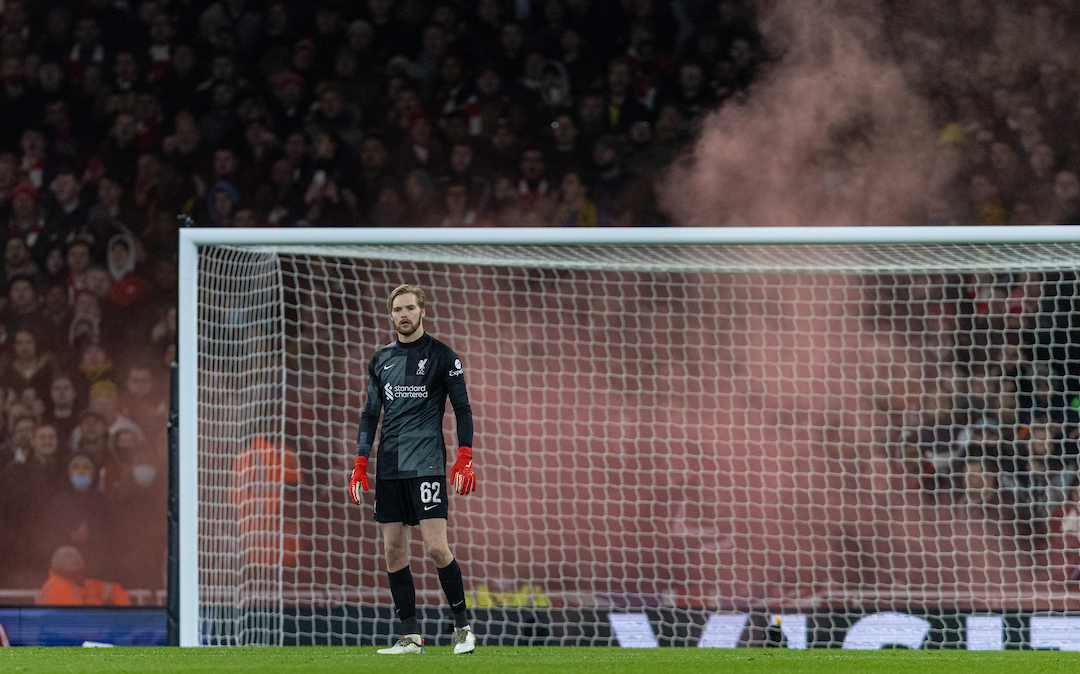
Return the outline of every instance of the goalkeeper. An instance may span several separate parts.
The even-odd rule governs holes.
[[[468,622],[461,570],[447,543],[446,449],[442,426],[446,398],[450,397],[457,423],[458,455],[451,472],[451,481],[458,494],[470,494],[477,483],[472,467],[473,421],[461,364],[453,350],[424,332],[425,294],[419,286],[406,284],[393,289],[387,303],[398,339],[375,352],[368,369],[369,381],[358,433],[356,458],[349,488],[351,500],[360,505],[361,493],[369,488],[367,466],[381,411],[383,416],[377,463],[375,513],[383,541],[389,584],[403,634],[394,646],[377,651],[382,654],[423,653],[416,612],[415,589],[410,567],[410,527],[418,525],[429,557],[434,563],[454,617],[455,629],[452,641],[455,655],[474,651],[476,638]]]

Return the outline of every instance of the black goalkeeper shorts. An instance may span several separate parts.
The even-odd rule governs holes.
[[[402,479],[376,480],[375,502],[374,508],[376,522],[402,522],[407,525],[414,526],[418,525],[420,520],[436,518],[448,519],[448,503],[445,476],[429,476],[425,477]]]

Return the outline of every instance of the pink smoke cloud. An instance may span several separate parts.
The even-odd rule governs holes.
[[[874,13],[877,3],[852,3],[841,0],[779,0],[771,11],[766,41],[774,61],[758,76],[744,103],[730,103],[704,120],[697,143],[689,155],[672,167],[661,190],[661,204],[678,224],[696,226],[820,226],[909,224],[909,217],[926,203],[936,140],[927,105],[905,81],[899,64],[885,53],[883,29]]]

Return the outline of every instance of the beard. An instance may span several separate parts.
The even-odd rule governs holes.
[[[400,324],[396,326],[399,335],[406,337],[410,336],[416,332],[419,328],[422,322],[418,321],[415,323],[410,323],[404,327]]]

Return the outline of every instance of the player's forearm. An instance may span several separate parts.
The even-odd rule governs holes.
[[[457,434],[459,447],[473,447],[473,420],[471,410],[466,409],[464,413],[459,413],[455,410]]]
[[[365,411],[361,415],[358,431],[356,456],[369,457],[379,419],[378,416]]]
[[[472,447],[474,428],[471,407],[466,399],[463,403],[453,405],[456,421],[456,428],[458,440],[458,446]]]
[[[466,389],[463,382],[458,386],[448,387],[448,393],[455,416],[458,440],[458,446],[473,447],[473,417]]]

